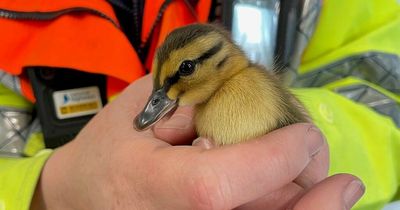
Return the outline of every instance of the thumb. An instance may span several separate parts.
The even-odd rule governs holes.
[[[337,174],[326,179],[315,186],[309,191],[295,204],[293,209],[300,209],[315,210],[324,209],[328,210],[347,209],[345,210],[351,209],[356,202],[361,198],[365,191],[365,187],[362,183],[358,178],[348,174]]]

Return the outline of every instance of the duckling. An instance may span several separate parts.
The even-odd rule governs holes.
[[[168,113],[173,112],[177,106],[193,105],[195,109],[194,124],[198,135],[212,140],[215,146],[239,143],[261,136],[276,129],[293,123],[309,121],[305,110],[298,100],[282,84],[278,77],[261,66],[252,63],[238,45],[233,42],[228,32],[220,26],[209,24],[192,24],[172,31],[166,38],[163,44],[158,48],[152,65],[153,79],[153,92],[143,110],[135,119],[134,123],[137,130],[147,129]]]

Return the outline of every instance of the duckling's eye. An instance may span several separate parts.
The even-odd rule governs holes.
[[[195,63],[193,61],[189,60],[186,60],[182,62],[179,68],[179,72],[178,70],[180,76],[187,76],[193,73],[195,69]]]

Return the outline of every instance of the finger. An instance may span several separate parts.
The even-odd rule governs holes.
[[[190,145],[196,137],[196,135],[193,120],[193,107],[185,106],[183,107],[179,107],[172,116],[168,119],[163,119],[154,126],[153,130],[156,137],[165,141],[173,145],[181,145],[185,144]]]
[[[296,124],[275,131],[256,140],[241,144],[208,150],[200,153],[199,158],[191,160],[190,165],[182,168],[188,169],[183,174],[184,177],[189,177],[186,181],[186,185],[191,186],[196,189],[194,199],[201,203],[205,203],[216,209],[230,209],[252,201],[265,195],[281,188],[295,179],[311,160],[312,156],[320,150],[324,143],[322,135],[310,124]]]
[[[295,204],[293,209],[298,210],[315,210],[324,209],[328,210],[349,209],[356,203],[365,192],[365,188],[361,181],[358,178],[348,174],[339,174],[328,178],[321,182],[316,185],[308,192]]]
[[[305,189],[307,189],[311,187],[315,184],[326,178],[328,174],[329,166],[329,151],[328,144],[325,143],[321,149],[318,153],[314,155],[311,161],[308,165],[294,181],[296,183]]]

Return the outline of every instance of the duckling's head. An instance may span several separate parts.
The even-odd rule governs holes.
[[[174,110],[179,105],[192,105],[205,103],[225,81],[249,65],[249,61],[241,49],[233,43],[228,33],[220,27],[209,24],[192,24],[175,30],[170,33],[158,50],[155,56],[152,67],[153,77],[153,91],[143,111],[135,118],[135,127],[139,130],[143,130],[149,127],[158,121],[166,114]]]

